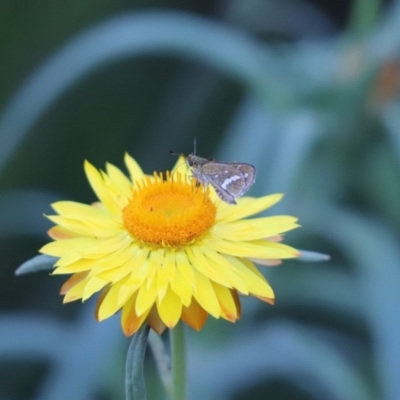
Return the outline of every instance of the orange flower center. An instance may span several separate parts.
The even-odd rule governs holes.
[[[178,247],[191,243],[201,236],[214,224],[216,215],[216,207],[209,197],[209,192],[204,190],[203,186],[196,187],[195,181],[190,182],[178,172],[173,178],[168,171],[165,180],[162,175],[154,173],[154,177],[146,177],[136,185],[131,199],[123,211],[123,222],[125,227],[135,239],[150,245],[169,247]]]

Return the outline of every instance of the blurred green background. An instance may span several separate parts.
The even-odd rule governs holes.
[[[149,172],[170,168],[175,161],[168,151],[191,153],[194,137],[198,137],[198,154],[226,161],[244,161],[256,165],[259,175],[250,195],[285,192],[285,198],[272,212],[299,216],[302,228],[286,236],[286,241],[295,247],[332,254],[331,262],[320,264],[286,262],[278,268],[262,269],[277,293],[274,308],[250,297],[243,299],[243,317],[236,325],[210,319],[202,332],[189,332],[190,400],[266,399],[271,400],[400,400],[400,117],[399,77],[400,65],[400,1],[358,0],[173,0],[21,1],[0,0],[0,399],[75,400],[122,400],[124,396],[124,361],[129,340],[123,336],[117,316],[99,324],[93,319],[94,301],[62,305],[59,289],[66,277],[52,276],[45,272],[15,278],[14,270],[47,242],[46,231],[50,225],[42,215],[50,212],[49,204],[60,198],[90,203],[95,200],[83,173],[84,158],[102,168],[107,160],[123,168],[123,155],[126,150]],[[151,354],[146,359],[148,399],[164,399]]]

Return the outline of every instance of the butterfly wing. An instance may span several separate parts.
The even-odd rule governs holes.
[[[238,193],[237,197],[242,195],[247,192],[254,183],[255,182],[256,174],[256,169],[253,165],[244,163],[234,163],[235,168],[241,172],[244,183],[242,187],[242,191]]]
[[[255,167],[249,164],[239,163],[228,163],[210,162],[201,166],[201,173],[206,181],[212,185],[221,199],[230,204],[236,204],[235,199],[243,195],[251,187],[255,180],[256,171]]]

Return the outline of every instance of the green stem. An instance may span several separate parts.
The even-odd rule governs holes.
[[[146,391],[143,372],[144,360],[148,336],[150,328],[147,324],[144,324],[134,335],[128,350],[126,362],[125,387],[126,395],[126,400],[146,400]]]
[[[185,328],[181,321],[175,328],[170,331],[171,352],[172,374],[172,400],[186,400],[186,351]]]

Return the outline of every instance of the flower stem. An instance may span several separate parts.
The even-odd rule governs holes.
[[[125,382],[126,400],[146,400],[146,391],[143,373],[143,369],[144,359],[148,335],[150,327],[145,323],[134,335],[128,350],[126,362],[126,371]]]
[[[183,324],[179,322],[175,328],[170,331],[171,352],[172,374],[172,400],[186,400],[186,351],[185,328]]]

